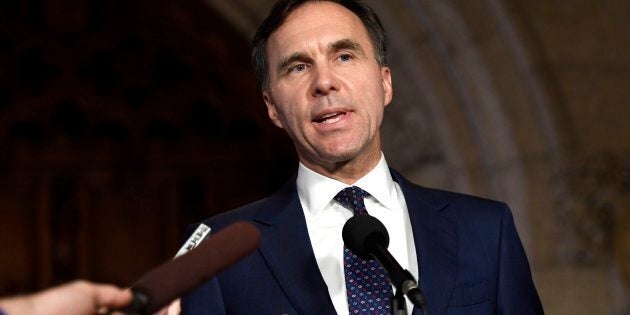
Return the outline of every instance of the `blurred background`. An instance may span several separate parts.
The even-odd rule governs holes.
[[[76,278],[128,285],[150,268],[173,257],[186,225],[273,193],[296,171],[297,161],[289,139],[268,121],[258,85],[249,66],[249,41],[274,1],[268,0],[109,0],[12,0],[0,2],[0,276],[0,295],[28,292]],[[389,33],[389,62],[393,72],[395,98],[386,112],[383,135],[388,163],[418,184],[503,200],[510,204],[533,269],[535,281],[548,314],[630,314],[630,53],[630,2],[625,0],[528,1],[524,0],[370,0]]]

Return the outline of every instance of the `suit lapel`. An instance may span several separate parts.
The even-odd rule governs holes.
[[[335,310],[329,296],[327,287],[319,271],[310,241],[302,208],[298,197],[294,178],[281,190],[266,201],[254,220],[262,224],[261,233],[261,244],[259,249],[272,272],[291,303],[299,314],[334,314]]]
[[[444,211],[448,206],[448,201],[437,199],[426,189],[409,182],[393,170],[392,175],[401,187],[407,204],[412,227],[420,274],[420,284],[426,299],[429,314],[445,314],[448,300],[455,286],[457,270],[457,233],[455,220],[451,219]],[[421,314],[415,307],[413,314]]]
[[[259,249],[267,264],[291,303],[299,314],[336,314],[329,296],[327,287],[319,271],[310,241],[302,208],[298,197],[294,178],[284,188],[264,202],[254,220],[261,223],[261,245]],[[420,284],[425,295],[429,314],[444,314],[451,294],[455,285],[457,269],[457,240],[456,223],[444,210],[448,208],[448,202],[437,198],[428,190],[409,182],[396,172],[392,170],[393,177],[400,185],[406,200],[413,232],[420,273]],[[420,313],[414,308],[413,315]]]

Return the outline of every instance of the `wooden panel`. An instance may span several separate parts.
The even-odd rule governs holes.
[[[31,291],[76,278],[81,278],[127,285],[153,266],[171,258],[177,248],[184,228],[195,221],[264,196],[278,188],[295,169],[296,162],[289,139],[268,121],[257,84],[249,67],[249,44],[219,16],[208,9],[202,0],[181,2],[140,0],[99,2],[83,0],[57,0],[14,4],[7,2],[0,4],[0,237],[4,248],[0,253],[0,295]]]

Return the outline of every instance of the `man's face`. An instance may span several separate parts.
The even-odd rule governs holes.
[[[388,68],[380,66],[376,60],[368,32],[358,17],[350,11],[335,3],[324,1],[314,1],[303,5],[290,14],[283,25],[270,36],[267,47],[269,69],[269,86],[263,93],[269,116],[277,126],[285,129],[292,140],[302,163],[316,171],[324,169],[331,170],[341,163],[357,162],[356,166],[372,168],[380,158],[380,129],[384,108],[390,103],[392,96],[391,76]]]

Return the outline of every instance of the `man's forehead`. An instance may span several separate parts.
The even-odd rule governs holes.
[[[278,29],[278,30],[282,28],[287,24],[291,22],[296,23],[301,23],[305,20],[313,19],[317,16],[324,16],[328,18],[322,21],[330,22],[339,19],[346,19],[346,22],[352,21],[361,23],[360,18],[352,11],[340,4],[331,1],[321,0],[316,0],[314,1],[308,1],[300,5],[287,15],[284,21]]]
[[[367,30],[357,15],[343,6],[333,2],[327,1],[311,1],[303,4],[290,13],[280,27],[270,35],[267,50],[271,48],[285,50],[299,49],[300,44],[304,41],[317,39],[327,46],[331,45],[335,42],[342,40],[351,40],[355,42],[359,42],[363,39],[368,41],[367,46],[372,44]],[[286,51],[282,53],[295,53]]]

